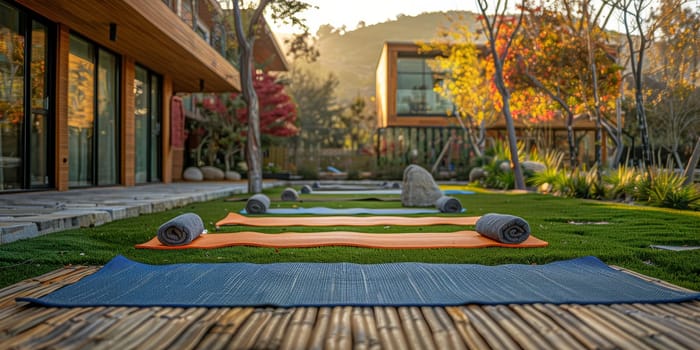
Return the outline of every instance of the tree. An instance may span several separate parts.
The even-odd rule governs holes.
[[[437,92],[455,105],[454,116],[464,128],[467,135],[467,139],[477,157],[482,156],[485,147],[486,131],[486,125],[496,119],[493,101],[494,97],[490,88],[489,72],[491,67],[481,56],[482,51],[477,47],[472,36],[472,31],[462,18],[450,20],[450,26],[439,30],[438,37],[430,42],[421,44],[421,50],[426,52],[435,51],[441,53],[428,63],[434,71],[446,72],[444,81],[433,88]]]
[[[357,95],[341,115],[341,121],[345,130],[344,135],[346,140],[346,144],[349,144],[349,148],[354,151],[358,151],[361,149],[372,149],[372,138],[376,129],[376,115],[372,112],[374,108],[368,108],[365,98]],[[371,147],[363,147],[369,145]]]
[[[208,134],[204,136],[209,145],[214,154],[220,151],[223,155],[226,170],[230,170],[233,163],[233,157],[240,152],[243,143],[247,137],[247,127],[249,110],[243,102],[241,93],[230,93],[232,94],[216,95],[211,98],[205,98],[201,103],[202,111]],[[296,107],[292,102],[291,97],[285,93],[283,84],[279,83],[274,77],[267,73],[258,73],[253,84],[260,108],[260,130],[263,135],[286,137],[294,136],[298,131],[296,124]]]
[[[505,13],[508,6],[508,1],[497,0],[493,16],[489,16],[488,12],[489,6],[489,2],[485,0],[478,0],[477,3],[481,14],[480,19],[484,33],[488,42],[488,46],[494,67],[493,81],[501,97],[502,103],[502,110],[506,123],[512,168],[514,175],[516,189],[525,189],[524,179],[522,170],[520,166],[517,144],[513,118],[510,109],[510,91],[508,86],[506,86],[503,74],[503,66],[514,37],[517,33],[521,25],[524,13],[521,7],[518,17],[506,17]],[[503,35],[502,30],[505,22],[511,22],[515,22],[514,28],[510,35]]]
[[[651,149],[649,139],[648,126],[644,104],[643,79],[643,68],[646,50],[652,42],[656,25],[647,21],[645,17],[649,12],[653,0],[617,0],[612,2],[615,7],[621,12],[620,20],[624,26],[630,62],[634,84],[634,91],[637,121],[642,144],[642,167],[651,166]],[[645,22],[652,25],[645,26]]]
[[[575,114],[588,113],[597,117],[602,124],[603,115],[614,109],[615,97],[619,95],[620,69],[608,52],[605,33],[599,25],[586,23],[596,23],[603,9],[599,9],[593,19],[586,15],[590,1],[542,1],[536,6],[529,4],[525,7],[527,15],[523,25],[523,34],[517,37],[513,47],[516,58],[515,63],[506,65],[506,77],[524,101],[538,101],[538,94],[534,94],[526,88],[533,87],[557,104],[541,103],[539,112],[548,118],[559,108],[565,115],[571,167],[577,166],[577,150],[573,123]],[[612,133],[613,128],[606,128],[617,144],[621,144],[620,139]],[[601,158],[599,153],[595,160],[599,162]],[[597,129],[597,141],[601,138]],[[598,71],[603,78],[598,79]],[[585,16],[577,16],[581,12]]]
[[[298,115],[299,133],[295,140],[296,144],[316,146],[334,146],[338,139],[334,129],[333,119],[342,112],[336,100],[335,91],[339,83],[338,79],[331,73],[324,78],[320,78],[310,70],[298,68],[294,64],[292,69],[284,75],[288,83],[287,90],[298,107]]]
[[[655,133],[650,136],[653,144],[669,152],[675,161],[677,167],[685,167],[680,153],[682,145],[690,147],[700,136],[700,90],[697,85],[700,63],[700,14],[680,5],[674,0],[663,0],[652,16],[658,19],[660,39],[650,51],[648,68],[646,76],[647,86],[646,93],[647,99],[646,107],[649,126]]]
[[[239,54],[240,83],[242,92],[242,98],[248,110],[246,153],[246,162],[248,166],[248,193],[262,193],[262,159],[260,133],[260,119],[259,104],[253,84],[254,65],[253,56],[253,48],[255,39],[259,32],[259,27],[263,20],[263,13],[269,5],[272,20],[285,22],[305,28],[302,20],[296,15],[312,6],[307,3],[296,0],[260,0],[247,19],[247,29],[244,28],[242,11],[238,0],[228,0],[233,3],[234,30],[236,35]]]

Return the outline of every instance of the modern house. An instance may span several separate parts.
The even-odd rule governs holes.
[[[222,10],[216,0],[0,0],[0,192],[51,189],[61,190],[99,186],[125,186],[177,180],[181,174],[182,160],[183,114],[173,112],[172,105],[179,101],[178,93],[239,91],[239,72],[226,56],[228,36]],[[257,60],[284,67],[285,63],[268,29],[255,46]]]
[[[445,72],[434,71],[429,62],[442,53],[438,52],[422,52],[418,44],[411,42],[385,42],[381,53],[376,71],[376,93],[378,136],[377,148],[380,163],[397,164],[415,162],[433,167],[439,159],[441,168],[452,172],[455,167],[465,163],[470,150],[458,119],[451,115],[452,104],[434,92],[433,88],[444,81]],[[567,133],[563,117],[550,121],[530,126],[518,121],[515,126],[519,139],[530,145],[543,143],[566,151]],[[580,156],[583,161],[593,159],[595,124],[586,118],[579,118],[575,123],[576,135],[580,142]],[[506,139],[506,126],[500,117],[496,122],[487,126],[487,135],[492,140]],[[603,141],[604,146],[606,141],[604,136]]]

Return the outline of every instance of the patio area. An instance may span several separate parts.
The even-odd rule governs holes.
[[[111,187],[101,187],[63,191],[43,191],[0,194],[0,244],[76,228],[98,226],[109,222],[172,209],[196,202],[202,202],[247,192],[247,183],[243,181],[235,182],[210,182],[181,182],[165,184],[161,183],[126,187],[119,186]],[[263,184],[263,188],[279,186],[284,182],[267,179]]]
[[[312,348],[343,349],[468,349],[564,349],[696,349],[700,341],[700,301],[664,304],[565,305],[549,304],[441,307],[403,307],[263,308],[175,308],[149,307],[46,308],[16,302],[15,298],[21,296],[39,297],[91,274],[100,268],[95,266],[68,266],[50,273],[18,283],[0,290],[0,349],[32,349],[49,348],[72,349],[190,349],[249,348],[292,349]],[[680,288],[624,269],[614,268],[671,288]]]

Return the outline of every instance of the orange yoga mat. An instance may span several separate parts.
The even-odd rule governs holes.
[[[385,225],[408,226],[447,225],[474,225],[480,217],[450,216],[414,217],[396,216],[310,216],[298,217],[258,216],[250,217],[231,212],[227,216],[216,223],[216,227],[228,225],[263,226],[366,226]]]
[[[255,232],[221,233],[201,235],[189,244],[180,246],[169,246],[161,244],[156,237],[145,243],[136,245],[135,248],[168,250],[183,249],[207,249],[234,246],[248,246],[282,248],[316,247],[325,246],[349,246],[369,248],[402,249],[437,248],[463,248],[504,247],[520,248],[545,247],[548,243],[529,235],[527,240],[518,244],[504,244],[481,235],[474,231],[462,231],[443,233],[401,233],[381,234],[363,233],[343,231],[334,231],[332,232],[300,233],[289,232],[289,233],[270,234]]]

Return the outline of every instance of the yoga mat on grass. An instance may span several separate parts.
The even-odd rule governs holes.
[[[208,249],[235,246],[248,246],[282,248],[302,248],[328,246],[349,246],[367,248],[400,249],[449,248],[473,248],[496,247],[525,248],[545,247],[549,244],[532,236],[520,244],[505,244],[486,237],[474,231],[465,231],[430,233],[425,232],[417,233],[364,233],[345,231],[331,231],[327,232],[297,233],[293,232],[274,234],[251,232],[221,233],[202,235],[186,245],[172,246],[164,245],[155,238],[145,243],[136,245],[135,248],[164,250],[183,249]]]
[[[308,197],[296,199],[296,202],[334,202],[357,201],[377,201],[396,202],[401,201],[401,197],[388,197],[366,196],[360,196],[356,197],[333,197],[311,198]],[[237,196],[225,199],[226,202],[244,202],[250,198],[246,196]]]
[[[476,303],[485,305],[546,303],[563,304],[595,304],[679,302],[700,299],[700,293],[683,292],[666,288],[610,268],[597,258],[592,256],[540,265],[524,265],[516,264],[493,266],[462,264],[395,263],[381,264],[321,263],[277,263],[269,264],[229,263],[150,265],[134,262],[122,256],[117,256],[97,272],[40,298],[23,297],[16,300],[51,307],[157,307],[231,307],[240,306],[263,307],[399,306],[450,306]]]
[[[460,216],[442,216],[420,217],[388,216],[316,216],[284,217],[264,216],[250,217],[231,212],[227,216],[216,223],[216,227],[231,225],[260,226],[272,226],[276,227],[283,226],[367,226],[386,225],[409,226],[448,225],[458,225],[467,226],[474,225],[480,217]]]
[[[301,207],[296,208],[269,208],[264,211],[258,211],[252,212],[246,209],[243,209],[239,212],[244,215],[249,214],[264,214],[287,215],[307,214],[318,215],[357,215],[361,214],[380,215],[397,215],[420,214],[434,214],[441,213],[441,211],[437,209],[427,208],[339,208],[317,207],[311,207],[307,208]],[[464,212],[466,210],[462,208],[460,212]]]

